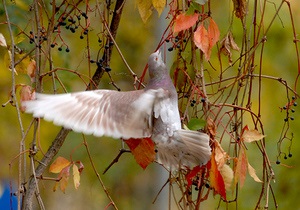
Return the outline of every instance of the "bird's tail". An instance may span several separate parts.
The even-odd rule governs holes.
[[[188,167],[191,168],[198,165],[203,165],[207,163],[210,159],[211,153],[211,149],[209,145],[209,136],[202,132],[181,129],[174,132],[174,134],[168,141],[164,142],[157,143],[158,162],[162,163],[165,166],[171,169],[171,170]]]

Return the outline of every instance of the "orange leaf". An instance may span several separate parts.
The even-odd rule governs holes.
[[[238,158],[236,162],[236,164],[234,176],[235,176],[234,182],[235,186],[239,180],[239,182],[241,187],[243,187],[246,176],[248,166],[248,162],[245,150],[246,149],[242,146],[241,145]]]
[[[202,22],[194,33],[194,42],[196,46],[200,49],[201,49],[205,56],[205,59],[208,60],[210,59],[211,51],[212,48],[217,42],[219,40],[220,34],[218,27],[214,20],[211,17],[209,20],[208,30],[205,28],[203,22]]]
[[[213,149],[212,156],[211,160],[207,163],[207,167],[209,171],[210,184],[213,189],[214,189],[215,193],[216,194],[220,194],[221,197],[225,200],[226,200],[226,193],[225,184],[222,176],[218,168],[215,158],[215,153]]]
[[[80,184],[80,173],[78,168],[77,165],[74,164],[73,167],[73,178],[75,190],[76,188],[77,190]]]
[[[144,169],[152,162],[155,160],[155,146],[153,142],[150,138],[143,138],[141,139],[131,139],[125,140],[126,145],[127,144],[131,151],[137,163]]]
[[[50,165],[49,172],[56,173],[60,173],[65,167],[69,166],[71,162],[68,160],[64,158],[59,156],[60,157],[56,157],[58,158]]]
[[[26,107],[22,105],[22,102],[30,100],[33,100],[35,95],[35,93],[30,86],[26,85],[21,85],[21,89],[19,93],[20,95],[20,99],[21,105],[20,109],[23,113],[26,109]]]
[[[209,20],[208,33],[210,41],[210,47],[213,47],[217,42],[218,40],[219,42],[220,32],[217,25],[213,19],[211,17]]]
[[[177,16],[174,25],[174,33],[184,30],[185,30],[193,26],[197,22],[199,15],[200,14],[195,13],[192,15],[187,15],[184,13]]]
[[[197,29],[194,33],[194,42],[197,47],[202,50],[202,51],[205,55],[206,58],[209,58],[210,56],[210,52],[209,39],[208,32],[204,26],[203,22],[201,22]]]

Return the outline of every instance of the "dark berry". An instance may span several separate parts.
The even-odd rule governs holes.
[[[205,102],[205,98],[202,98],[201,101],[203,104]]]
[[[62,51],[62,47],[59,47],[58,50],[61,51]]]
[[[63,21],[66,20],[67,17],[66,16],[62,16],[62,19]]]
[[[287,122],[288,120],[288,118],[285,118],[284,121]]]
[[[106,72],[110,72],[111,70],[112,69],[108,66],[106,66],[105,69]]]
[[[170,40],[168,39],[164,40],[168,43]]]
[[[103,42],[102,41],[99,37],[98,42],[99,43]]]
[[[89,34],[88,33],[88,29],[85,29],[83,33],[85,35]]]
[[[292,96],[292,100],[295,100],[297,98],[294,96]]]
[[[292,155],[291,152],[290,154],[289,152],[288,157],[290,157],[291,159]]]
[[[77,15],[77,19],[80,20],[81,20],[81,16],[79,15]]]
[[[296,106],[297,106],[297,102],[294,102],[293,105]]]
[[[294,120],[294,117],[290,117],[291,120]]]
[[[90,63],[95,63],[95,61],[94,60],[90,60]]]
[[[287,159],[287,156],[284,156],[284,159]]]
[[[288,108],[285,106],[282,108],[285,110]]]
[[[280,162],[278,159],[276,162],[277,165],[281,163]]]
[[[196,99],[195,101],[193,98],[192,103],[196,103]]]
[[[65,51],[68,52],[70,52],[70,49],[67,47]]]
[[[294,113],[296,111],[293,109],[291,109],[291,112]]]
[[[103,67],[102,63],[100,62],[96,62],[96,63],[99,68]]]
[[[52,48],[56,47],[54,46],[56,45],[52,43],[50,46]]]
[[[109,49],[109,45],[105,45],[105,49]]]
[[[169,48],[168,49],[169,52],[173,51],[173,47],[171,47]]]
[[[210,186],[207,182],[205,185],[206,188],[210,188]]]
[[[109,44],[109,46],[113,46],[114,44],[114,42],[110,41]]]
[[[84,39],[84,36],[82,35],[80,35],[80,39]]]

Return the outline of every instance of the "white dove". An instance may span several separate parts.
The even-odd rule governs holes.
[[[205,164],[209,161],[211,153],[211,149],[209,145],[209,136],[202,132],[182,129],[178,106],[178,95],[159,51],[150,55],[148,64],[150,79],[145,89],[139,90],[122,92],[111,90],[97,90],[63,94],[51,95],[36,93],[36,99],[23,102],[27,113],[33,113],[34,117],[39,118],[41,117],[48,121],[53,121],[54,124],[63,126],[76,132],[81,132],[85,134],[92,134],[96,136],[107,136],[126,139],[133,138],[142,138],[149,137],[156,143],[158,162],[171,169],[175,169]]]

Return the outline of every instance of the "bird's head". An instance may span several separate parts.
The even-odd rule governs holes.
[[[151,54],[148,60],[148,65],[150,78],[156,77],[160,75],[162,75],[166,73],[168,74],[168,72],[166,72],[166,68],[165,64],[162,59],[161,53],[158,49],[157,51]]]

